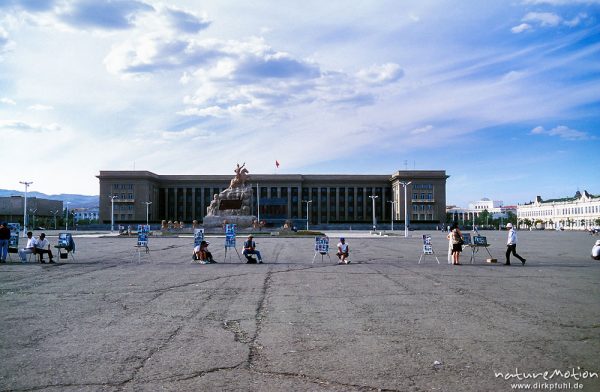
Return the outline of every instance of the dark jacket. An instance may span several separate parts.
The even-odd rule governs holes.
[[[10,234],[10,229],[6,227],[0,227],[0,240],[9,240],[10,238],[11,232]]]

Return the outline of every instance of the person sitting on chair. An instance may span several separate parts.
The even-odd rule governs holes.
[[[338,264],[349,264],[351,260],[348,260],[349,254],[349,247],[347,243],[346,245],[345,238],[340,238],[340,241],[337,246],[338,247],[338,251],[336,254],[338,257],[340,261]]]
[[[199,261],[203,264],[217,263],[213,258],[212,254],[208,250],[208,248],[209,242],[202,240],[201,243],[194,248],[194,259]]]
[[[49,256],[49,263],[54,263],[53,259],[53,255],[50,249],[50,245],[49,241],[45,238],[45,233],[41,233],[43,234],[40,234],[39,238],[36,242],[35,247],[35,253],[40,255],[40,263],[45,263],[43,257],[43,256],[46,252]]]
[[[592,249],[591,254],[592,259],[596,260],[600,260],[600,240],[596,240],[595,244]]]
[[[256,254],[259,263],[262,263],[262,260],[260,252],[256,249],[256,244],[253,240],[253,236],[252,235],[248,235],[248,239],[244,243],[243,248],[244,246],[243,253],[243,254],[250,263],[253,258],[248,255]]]
[[[35,253],[35,246],[37,242],[37,241],[34,237],[33,239],[33,234],[30,230],[28,233],[27,231],[27,236],[28,240],[26,246],[18,251],[18,253],[22,262],[27,262],[26,255],[27,254]]]

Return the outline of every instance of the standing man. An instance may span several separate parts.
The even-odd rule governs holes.
[[[43,257],[43,256],[46,252],[49,256],[49,263],[55,263],[53,260],[53,255],[50,248],[50,244],[48,240],[45,239],[45,233],[41,233],[35,245],[36,251],[34,252],[40,255],[40,263],[45,263]]]
[[[26,262],[27,261],[26,256],[28,254],[35,253],[35,248],[37,241],[34,237],[33,239],[33,234],[30,230],[29,232],[28,230],[27,235],[28,240],[26,245],[25,248],[20,249],[18,253],[22,262]]]
[[[8,227],[6,222],[1,222],[0,225],[0,262],[5,263],[8,255],[8,251],[10,236],[10,230]]]
[[[249,260],[250,260],[249,254],[256,254],[256,255],[258,259],[258,263],[262,263],[262,260],[260,252],[256,249],[256,244],[253,240],[253,236],[252,235],[248,235],[247,239],[244,243],[243,255]]]
[[[522,257],[516,253],[517,239],[517,234],[513,227],[512,223],[508,223],[507,228],[509,229],[508,233],[507,246],[506,257],[506,261],[505,265],[511,265],[510,260],[510,256],[511,252],[517,259],[521,260],[523,266],[525,265],[526,259]]]

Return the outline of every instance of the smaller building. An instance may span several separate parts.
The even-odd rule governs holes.
[[[75,223],[76,223],[82,220],[97,221],[99,220],[99,207],[94,207],[92,208],[76,208],[73,210],[74,212],[73,218]]]
[[[600,226],[600,195],[593,195],[584,190],[583,194],[577,191],[574,196],[565,198],[544,200],[539,196],[532,202],[517,206],[517,217],[521,225],[528,223],[538,228],[582,230],[586,230],[592,227]]]
[[[63,201],[46,199],[34,197],[27,197],[27,218],[30,225],[35,225],[36,220],[42,219],[53,218],[56,214],[61,215],[63,210]],[[11,196],[9,197],[0,197],[0,219],[4,221],[23,224],[25,198],[22,196]]]

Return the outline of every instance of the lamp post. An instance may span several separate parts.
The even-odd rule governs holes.
[[[309,204],[313,202],[312,200],[302,200],[303,203],[306,203],[306,229],[308,232],[309,228]]]
[[[31,182],[24,181],[20,181],[21,184],[25,185],[25,189],[24,208],[24,216],[23,223],[24,227],[23,228],[23,237],[25,238],[27,235],[27,199],[28,187],[34,182],[30,181]]]
[[[372,199],[372,213],[373,227],[373,231],[377,230],[376,229],[376,225],[375,206],[375,199],[379,198],[378,197],[377,195],[372,195],[368,197]]]
[[[65,227],[65,231],[68,231],[68,227],[69,213],[69,207],[68,205],[72,202],[67,201],[66,204],[66,214]]]
[[[394,217],[394,207],[396,202],[394,201],[389,201],[387,202],[391,204],[391,231],[395,230],[394,229],[393,225]]]
[[[151,203],[153,202],[148,201],[144,203],[146,204],[146,224],[148,227],[149,223],[149,205],[153,204]]]
[[[32,216],[32,226],[34,229],[36,225],[35,224],[35,213],[37,212],[37,208],[34,209],[30,208],[29,211]]]
[[[257,182],[256,186],[257,192],[256,190],[257,200],[257,218],[259,226],[260,228],[260,198],[259,189],[259,185]]]
[[[57,214],[61,211],[59,210],[52,211],[51,209],[50,213],[52,213],[54,217],[54,230],[58,229],[57,228],[57,219],[57,217],[56,219]]]
[[[111,234],[114,230],[114,199],[118,197],[117,195],[113,195],[108,197],[111,199]]]
[[[407,205],[407,187],[412,183],[411,181],[405,182],[400,181],[402,182],[399,182],[404,188],[405,211],[405,238],[408,238],[408,233],[409,217]]]

